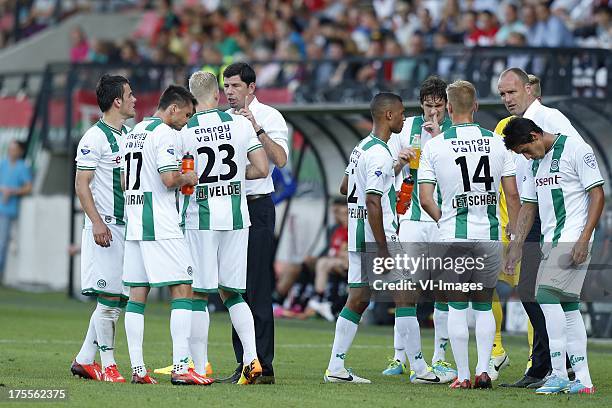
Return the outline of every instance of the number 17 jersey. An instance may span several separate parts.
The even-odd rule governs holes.
[[[137,124],[125,138],[124,147],[125,202],[127,219],[126,240],[153,241],[168,239],[183,238],[182,232],[179,227],[179,216],[176,208],[175,189],[165,187],[160,175],[165,172],[178,171],[175,153],[176,137],[176,132],[157,117],[147,117]]]
[[[418,184],[437,184],[442,196],[441,217],[439,221],[440,238],[445,240],[462,239],[499,241],[501,227],[499,220],[499,187],[502,177],[515,176],[516,170],[512,156],[505,146],[502,138],[490,131],[482,128],[476,124],[468,123],[453,126],[426,144],[421,157],[418,173]]]
[[[247,158],[248,153],[262,147],[251,124],[246,118],[215,109],[197,112],[181,131],[179,138],[181,156],[188,153],[194,157],[195,167],[199,180],[192,195],[180,195],[179,206],[181,213],[181,227],[190,230],[237,230],[249,227],[250,222],[245,189]]]

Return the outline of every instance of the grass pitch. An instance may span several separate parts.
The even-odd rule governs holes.
[[[521,406],[596,407],[608,406],[612,400],[612,345],[589,343],[589,362],[598,393],[592,396],[582,395],[537,396],[532,391],[507,389],[496,387],[492,390],[451,390],[442,385],[411,385],[407,376],[385,377],[380,374],[392,352],[392,327],[361,326],[347,360],[347,366],[353,367],[356,373],[374,381],[369,385],[323,384],[323,373],[328,362],[335,325],[318,320],[306,321],[276,321],[276,385],[244,386],[217,384],[207,387],[173,387],[167,376],[156,376],[161,384],[152,386],[142,385],[101,383],[73,378],[69,370],[70,364],[80,347],[94,304],[69,300],[62,294],[31,294],[0,288],[0,407],[7,406],[8,388],[67,389],[68,400],[60,402],[20,402],[13,405],[20,407],[31,406],[126,407],[172,407],[205,406],[290,407],[355,406],[388,407],[517,407]],[[151,369],[171,364],[171,343],[169,329],[169,304],[151,303],[146,308],[144,350],[147,367]],[[225,376],[235,369],[228,314],[216,313],[211,316],[209,356],[216,375]],[[505,337],[505,346],[512,359],[512,365],[501,373],[500,381],[517,380],[523,371],[528,349],[526,337]],[[116,356],[120,371],[129,380],[131,374],[122,317],[118,325]],[[433,334],[429,329],[422,332],[423,352],[427,359],[431,359]],[[474,337],[472,333],[470,362],[473,370],[476,361]],[[450,350],[446,357],[453,359]]]

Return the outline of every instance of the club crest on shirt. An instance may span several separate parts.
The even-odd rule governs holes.
[[[593,169],[597,168],[597,162],[594,154],[593,153],[589,153],[585,155],[583,159],[586,165]]]
[[[558,171],[559,169],[559,160],[557,159],[553,159],[551,163],[550,170],[553,171]]]
[[[380,170],[376,170],[374,174],[378,177],[380,177],[382,175],[382,171]]]

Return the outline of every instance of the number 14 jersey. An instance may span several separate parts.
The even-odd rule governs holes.
[[[512,156],[505,146],[502,138],[490,131],[482,128],[476,124],[468,123],[453,126],[426,144],[421,157],[418,173],[418,184],[426,183],[437,184],[442,195],[441,218],[438,223],[440,228],[440,238],[445,240],[460,239],[489,240],[496,241],[500,239],[499,206],[499,187],[502,177],[515,176],[516,170]]]
[[[181,156],[188,153],[194,157],[196,171],[199,181],[192,196],[180,194],[179,206],[181,213],[181,225],[184,229],[197,230],[237,230],[249,227],[250,222],[245,189],[247,158],[248,153],[262,147],[250,122],[245,117],[224,112],[216,109],[197,112],[180,132],[179,140]]]

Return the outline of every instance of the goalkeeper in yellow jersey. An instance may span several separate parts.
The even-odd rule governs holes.
[[[504,368],[510,365],[510,360],[503,346],[501,332],[503,317],[503,311],[501,303],[507,301],[512,292],[514,287],[518,284],[520,273],[520,264],[517,264],[515,275],[509,275],[500,270],[499,280],[494,294],[492,307],[495,318],[496,326],[496,331],[494,341],[494,345],[489,365],[489,374],[492,380],[496,380],[499,376],[500,371]],[[502,189],[501,191],[500,198],[500,214],[502,229],[502,240],[505,248],[509,242],[505,232],[508,221],[508,217],[505,197]],[[529,83],[531,86],[532,94],[536,99],[541,100],[541,89],[539,77],[529,74]],[[533,342],[533,328],[530,322],[528,322],[528,332],[529,356],[526,369],[531,366],[531,358]],[[514,117],[512,115],[500,120],[494,131],[495,134],[503,135],[503,131],[508,122]]]

